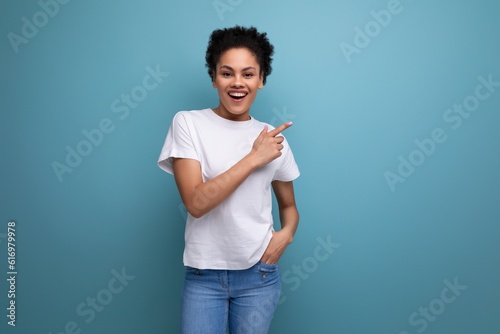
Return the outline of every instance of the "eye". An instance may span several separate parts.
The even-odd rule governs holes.
[[[231,73],[229,72],[223,72],[220,74],[224,77],[230,77],[231,75]]]
[[[244,76],[246,78],[251,78],[255,75],[252,73],[245,73]]]

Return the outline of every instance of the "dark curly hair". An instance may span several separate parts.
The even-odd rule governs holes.
[[[271,63],[274,51],[274,47],[269,41],[266,33],[259,33],[255,27],[247,27],[235,26],[236,27],[215,30],[211,33],[205,57],[209,75],[214,82],[216,70],[216,66],[222,54],[226,51],[233,48],[247,48],[255,55],[260,67],[260,73],[263,77],[263,84],[266,84],[266,78],[272,71]]]

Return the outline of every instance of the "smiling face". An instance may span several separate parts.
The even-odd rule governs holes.
[[[255,56],[247,48],[232,48],[222,54],[217,65],[213,81],[213,87],[217,89],[220,101],[219,106],[213,111],[223,118],[235,121],[245,121],[250,119],[249,112],[252,104],[257,94],[258,89],[263,88],[263,79],[260,71],[260,67]]]

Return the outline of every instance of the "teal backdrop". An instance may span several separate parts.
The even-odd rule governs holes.
[[[185,211],[172,178],[155,165],[172,117],[177,111],[214,107],[219,103],[203,63],[210,31],[239,24],[265,30],[276,49],[273,71],[250,111],[257,119],[276,125],[291,119],[295,125],[286,132],[302,174],[294,183],[301,221],[294,241],[281,260],[282,296],[270,333],[386,334],[447,333],[500,334],[500,242],[500,39],[500,3],[496,1],[447,1],[413,0],[327,1],[199,0],[177,1],[155,0],[136,1],[2,0],[0,7],[1,184],[0,189],[0,333],[94,333],[178,333],[183,270],[182,258]]]

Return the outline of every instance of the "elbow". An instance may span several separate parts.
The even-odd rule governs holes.
[[[207,212],[204,207],[198,206],[200,205],[195,205],[191,204],[187,205],[185,203],[186,209],[191,216],[197,219],[200,218],[207,213]]]
[[[286,212],[293,212],[297,217],[298,220],[299,214],[298,209],[295,202],[289,202],[291,203],[284,204],[283,203],[279,211]]]
[[[204,197],[202,197],[194,193],[187,196],[182,196],[182,201],[189,215],[195,218],[200,218],[204,215],[209,211],[209,204],[208,200]]]
[[[188,213],[193,217],[197,219],[202,217],[204,214],[198,211],[192,211],[188,210]]]

